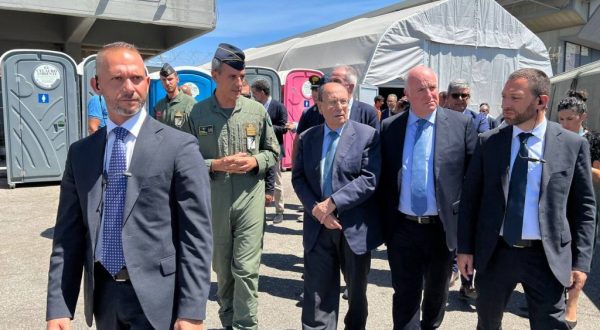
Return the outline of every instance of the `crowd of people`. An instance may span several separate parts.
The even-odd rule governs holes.
[[[292,185],[303,206],[304,287],[301,322],[302,329],[337,329],[342,277],[347,286],[348,311],[343,319],[345,329],[365,329],[368,315],[367,280],[371,265],[371,251],[385,243],[391,272],[393,329],[436,329],[442,325],[450,286],[461,277],[461,297],[475,300],[479,329],[501,329],[503,311],[517,283],[522,284],[527,300],[531,329],[572,329],[577,323],[577,301],[590,269],[597,219],[596,200],[600,179],[600,134],[586,130],[586,93],[573,90],[558,106],[560,124],[547,120],[550,81],[543,71],[526,68],[511,73],[503,87],[501,118],[491,118],[489,105],[481,102],[478,113],[468,108],[473,86],[458,76],[441,92],[433,69],[419,64],[406,73],[404,95],[375,96],[374,107],[353,98],[359,75],[351,65],[336,66],[327,77],[309,77],[314,105],[304,111],[298,123],[288,122],[286,107],[271,97],[272,85],[261,79],[245,82],[245,53],[234,45],[220,44],[213,56],[211,74],[217,86],[211,97],[198,103],[181,89],[176,71],[166,63],[159,74],[167,95],[155,106],[153,119],[145,108],[149,82],[141,55],[131,44],[119,42],[104,46],[97,55],[97,74],[90,83],[98,95],[88,117],[91,135],[70,146],[62,183],[50,264],[47,304],[47,329],[66,329],[73,317],[83,273],[86,321],[90,326],[95,318],[97,329],[203,329],[210,283],[210,264],[216,273],[220,321],[225,329],[257,329],[259,271],[265,222],[265,203],[275,202],[275,225],[283,220],[284,205],[280,165],[285,133],[294,132]]]

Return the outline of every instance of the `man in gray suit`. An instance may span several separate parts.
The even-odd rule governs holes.
[[[508,125],[481,135],[466,176],[460,207],[458,239],[458,265],[463,276],[470,276],[476,268],[475,284],[479,295],[477,301],[478,329],[500,329],[504,309],[517,283],[521,283],[527,298],[531,329],[568,329],[564,316],[565,302],[565,287],[583,287],[590,269],[595,223],[595,204],[591,178],[589,146],[586,140],[554,123],[546,120],[545,113],[549,99],[550,80],[542,71],[534,69],[520,69],[510,75],[502,92],[502,105],[504,120]]]
[[[346,329],[365,329],[368,311],[366,289],[371,257],[370,251],[382,243],[378,217],[375,215],[371,197],[374,193],[380,171],[379,139],[377,129],[348,119],[349,95],[343,85],[336,83],[327,83],[319,90],[319,106],[325,119],[325,124],[312,127],[301,135],[298,141],[298,151],[292,171],[292,184],[305,209],[303,237],[305,268],[304,279],[304,300],[302,314],[302,329],[337,329],[340,285],[340,267],[345,272],[348,289],[349,308],[344,320]]]
[[[194,137],[159,123],[146,114],[145,104],[149,83],[142,58],[133,45],[120,42],[104,46],[97,55],[97,75],[92,81],[93,89],[106,100],[109,116],[108,125],[94,134],[73,144],[69,150],[62,182],[50,264],[47,298],[47,329],[66,329],[74,315],[83,272],[86,322],[91,326],[94,315],[97,329],[202,329],[210,283],[210,262],[212,254],[210,187],[208,173]]]

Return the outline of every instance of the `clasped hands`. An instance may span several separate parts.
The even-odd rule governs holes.
[[[230,173],[244,174],[252,170],[259,165],[255,157],[251,156],[244,152],[241,152],[236,154],[216,159],[211,162],[211,171],[227,172]]]
[[[336,208],[335,204],[331,198],[327,198],[327,199],[315,205],[312,210],[312,215],[324,226],[329,229],[336,229],[341,230],[342,228],[341,224],[339,223],[339,219],[332,214]]]

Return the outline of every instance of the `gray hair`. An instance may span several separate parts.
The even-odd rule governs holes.
[[[340,69],[344,69],[345,71],[345,81],[350,84],[356,85],[358,80],[358,72],[352,66],[346,65],[340,65],[333,68],[332,72]]]
[[[322,102],[324,99],[325,90],[324,92],[325,86],[326,86],[330,84],[334,84],[338,85],[343,88],[344,91],[346,91],[346,89],[342,84],[335,82],[329,82],[324,84],[319,87],[317,97],[317,101]],[[349,96],[350,98],[350,95]]]
[[[549,95],[550,84],[550,80],[546,74],[542,71],[537,69],[529,68],[524,68],[518,70],[514,72],[509,75],[508,80],[525,79],[528,81],[529,88],[532,93],[535,97],[542,95]]]
[[[391,97],[395,98],[397,102],[398,98],[397,95],[392,93],[390,94],[388,94],[387,99],[389,99]]]
[[[455,79],[450,82],[448,86],[448,94],[449,94],[453,91],[459,89],[470,89],[470,86],[468,82],[464,79]]]
[[[211,71],[215,71],[220,73],[221,72],[222,62],[216,58],[213,58],[211,62]]]

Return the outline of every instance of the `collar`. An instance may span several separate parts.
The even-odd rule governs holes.
[[[326,123],[324,123],[324,137],[326,137],[329,133],[330,131],[334,131],[328,127]],[[342,132],[346,126],[347,125],[347,121],[343,126],[335,130],[338,134],[338,136],[341,136]]]
[[[528,132],[532,134],[536,137],[541,141],[543,138],[545,134],[547,126],[547,120],[544,118],[533,130],[529,131],[525,131],[521,129],[517,126],[513,125],[513,130],[512,135],[513,139],[523,132]]]
[[[417,116],[413,113],[413,112],[411,107],[409,110],[409,115],[407,125],[413,125],[421,118]],[[422,119],[428,120],[427,121],[432,125],[434,125],[436,120],[437,108],[427,117]]]
[[[272,98],[273,97],[269,96],[263,105],[265,108],[266,109],[268,110],[268,108],[271,102]]]
[[[128,130],[130,134],[137,138],[141,129],[141,127],[147,115],[145,105],[139,112],[130,118],[125,121],[120,127],[122,127]],[[118,127],[109,117],[107,124],[107,137],[111,133],[114,128]]]

